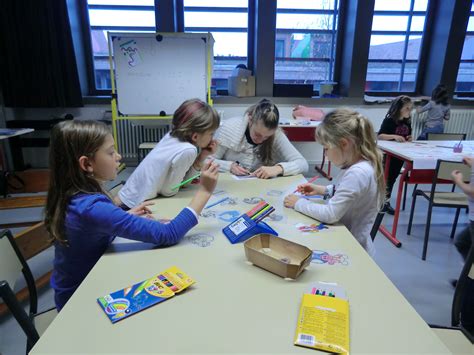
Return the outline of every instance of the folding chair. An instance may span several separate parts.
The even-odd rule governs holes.
[[[459,216],[460,210],[463,208],[468,208],[468,202],[467,197],[464,193],[452,192],[436,191],[437,183],[446,183],[452,181],[451,172],[454,170],[460,170],[468,183],[469,181],[471,171],[469,167],[461,162],[457,162],[438,160],[435,172],[433,179],[432,186],[430,191],[424,191],[417,189],[414,191],[407,232],[410,236],[412,225],[414,212],[417,196],[421,196],[428,200],[429,204],[425,229],[424,243],[423,248],[422,259],[426,260],[427,249],[430,229],[432,211],[433,207],[441,207],[456,208],[456,213],[450,237],[452,240],[454,237]]]
[[[9,230],[4,230],[0,232],[0,297],[6,305],[25,333],[27,337],[27,354],[55,317],[57,313],[55,308],[42,312],[38,313],[37,309],[38,299],[36,286],[30,269],[27,263]],[[13,290],[20,273],[22,273],[26,282],[29,294],[29,313],[26,313],[21,304],[14,294]]]

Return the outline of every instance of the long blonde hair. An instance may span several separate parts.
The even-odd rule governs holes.
[[[352,142],[355,150],[353,154],[358,154],[364,159],[370,162],[374,168],[378,192],[377,197],[379,208],[383,205],[385,194],[385,185],[384,172],[382,164],[382,152],[377,148],[375,132],[372,124],[367,118],[357,112],[347,109],[337,109],[327,114],[316,130],[317,139],[323,146],[340,147],[341,141],[344,138]]]

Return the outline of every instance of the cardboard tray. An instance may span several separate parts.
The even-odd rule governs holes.
[[[248,261],[266,270],[285,278],[296,279],[309,264],[312,257],[312,250],[302,245],[268,234],[258,234],[244,242],[245,253]]]

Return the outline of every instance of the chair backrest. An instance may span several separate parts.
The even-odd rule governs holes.
[[[20,253],[18,249],[14,243],[13,238],[9,230],[3,230],[0,235],[0,281],[4,281],[8,282],[13,289],[17,280],[20,276],[24,267],[18,255]]]
[[[453,180],[451,174],[453,170],[458,170],[462,172],[465,182],[469,182],[471,173],[471,168],[467,165],[461,162],[448,161],[444,160],[438,160],[437,164],[435,177],[436,181],[440,180],[446,180],[451,181]]]
[[[385,214],[384,212],[378,212],[378,213],[375,220],[371,230],[370,235],[373,242],[375,238],[375,237],[382,222],[383,218]]]
[[[459,326],[473,344],[474,342],[474,244],[472,244],[469,252],[465,261],[465,264],[457,283],[453,299],[452,314],[452,326]]]
[[[0,232],[0,298],[4,301],[6,305],[27,335],[28,341],[27,349],[30,348],[39,338],[38,332],[35,328],[31,318],[37,311],[37,307],[38,297],[34,279],[30,269],[24,257],[13,236],[9,230],[4,230]],[[15,283],[21,273],[23,273],[29,293],[30,305],[29,316],[25,311],[21,304],[16,297],[13,291]]]
[[[464,133],[428,133],[427,136],[427,140],[443,141],[447,141],[451,140],[456,141],[465,140],[466,138],[466,134]]]

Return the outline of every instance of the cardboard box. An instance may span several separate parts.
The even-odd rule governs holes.
[[[255,265],[280,276],[286,278],[296,279],[309,264],[312,258],[312,250],[304,246],[269,234],[258,234],[245,242],[244,246],[247,259]]]
[[[255,96],[255,77],[253,76],[243,77],[245,76],[230,76],[228,79],[228,91],[229,95],[239,97],[250,97]]]

